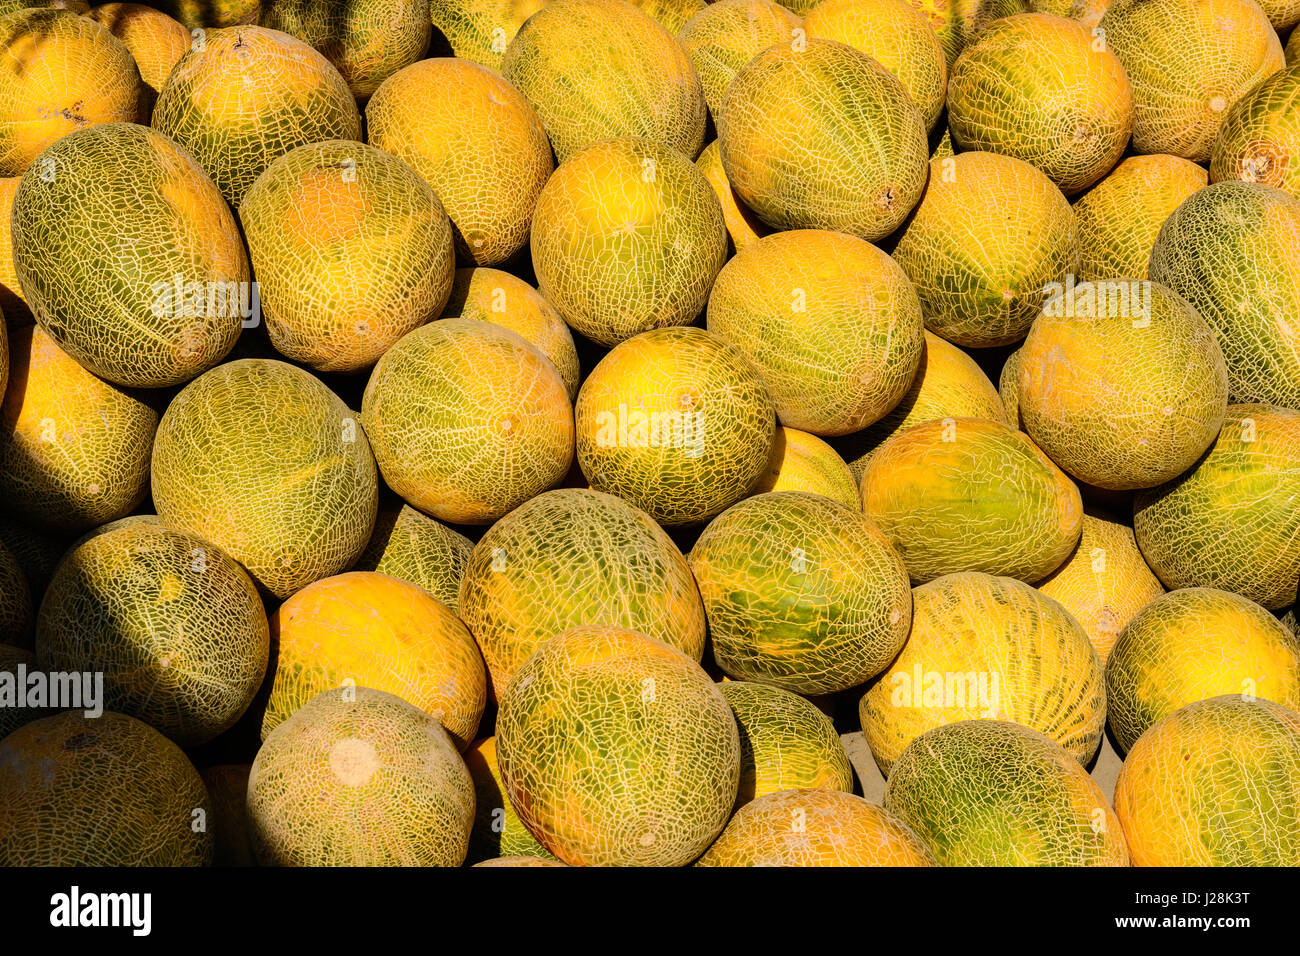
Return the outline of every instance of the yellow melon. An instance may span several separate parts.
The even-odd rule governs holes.
[[[251,764],[229,764],[210,767],[201,772],[201,777],[209,794],[211,809],[209,825],[213,834],[214,850],[213,865],[225,867],[249,867],[257,864],[252,847],[247,814],[247,787]]]
[[[1071,19],[1077,21],[1090,32],[1096,27],[1113,0],[1030,0],[1030,7],[1033,12],[1050,14]]]
[[[431,0],[429,7],[432,23],[436,34],[441,34],[456,57],[478,63],[499,71],[504,53],[521,26],[533,13],[545,6],[548,0]]]
[[[792,41],[801,22],[799,16],[772,0],[718,0],[702,8],[677,33],[678,40],[688,53],[699,76],[710,113],[717,119],[723,97],[732,79],[749,60],[773,44]]]
[[[961,52],[983,29],[996,19],[1028,11],[1031,7],[1030,0],[907,0],[922,12],[940,40],[950,69]]]
[[[156,5],[191,30],[213,27],[226,27],[256,23],[260,14],[261,0],[161,0]]]
[[[173,67],[188,50],[192,41],[189,31],[180,23],[161,11],[139,3],[105,3],[95,7],[87,15],[120,39],[130,52],[139,70],[142,79],[155,96],[161,91]],[[149,96],[148,106],[151,112],[153,96]]]
[[[1284,52],[1286,64],[1289,68],[1300,64],[1300,31],[1293,31],[1288,41]]]
[[[1300,199],[1300,70],[1288,69],[1277,72],[1251,89],[1228,110],[1215,140],[1210,165],[1210,176],[1213,181],[1236,179],[1278,187]],[[1300,14],[1300,3],[1295,7]]]
[[[856,477],[832,447],[814,435],[794,429],[777,426],[767,473],[754,492],[794,491],[820,494],[856,510],[861,506]]]
[[[741,203],[731,186],[722,163],[718,141],[714,140],[706,146],[697,159],[696,164],[704,174],[720,202],[727,230],[733,249],[739,251],[771,231],[755,214]]]
[[[444,524],[400,502],[387,502],[380,505],[371,539],[352,569],[358,571],[374,571],[418,585],[453,611],[457,609],[461,581],[473,544],[468,538]]]
[[[497,762],[495,736],[475,741],[465,752],[464,758],[474,782],[475,792],[475,817],[468,856],[470,860],[526,857],[555,860],[553,856],[530,834],[510,804]]]
[[[565,864],[553,858],[546,858],[535,856],[510,856],[489,859],[473,864],[474,867],[565,867]]]
[[[635,5],[658,23],[675,38],[687,22],[707,7],[705,0],[631,0]]]

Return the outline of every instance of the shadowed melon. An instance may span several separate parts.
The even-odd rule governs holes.
[[[1128,866],[1130,861],[1121,824],[1099,787],[1068,752],[1040,733],[1013,722],[978,720],[944,725],[918,738],[904,752],[890,774],[884,793],[884,807],[899,817],[928,845],[941,866]]]
[[[255,852],[261,865],[302,866],[460,866],[465,859],[474,813],[474,793],[471,777],[453,742],[435,718],[391,694],[364,687],[346,687],[322,692],[277,727],[260,747],[249,776],[248,809]]]
[[[0,866],[202,866],[212,862],[213,840],[207,821],[210,801],[200,776],[180,748],[147,725],[131,717],[107,711],[92,719],[76,709],[29,723],[0,741]]]
[[[151,113],[153,100],[164,85],[171,70],[190,47],[192,39],[188,30],[180,23],[161,11],[139,3],[106,3],[97,6],[89,12],[88,17],[107,29],[123,42],[133,57],[144,83],[153,93],[144,97]],[[144,112],[141,119],[148,119],[148,112]]]
[[[567,865],[553,858],[546,858],[535,856],[510,856],[489,859],[473,864],[474,867],[566,867]]]
[[[7,547],[0,541],[0,645],[8,645],[16,648],[32,648],[35,613],[32,592],[27,578],[17,560]]]
[[[1020,354],[1018,349],[1007,356],[1000,372],[998,386],[999,394],[1007,411],[1007,420],[1018,427],[1022,424],[1020,415],[1019,402],[1019,374]]]
[[[468,60],[500,71],[503,56],[518,30],[531,15],[547,4],[548,0],[431,0],[429,7],[435,34],[441,33],[457,58]]]
[[[768,0],[719,0],[705,6],[680,28],[677,38],[688,54],[700,79],[709,110],[716,120],[727,87],[738,72],[756,55],[774,44],[792,42],[801,19],[784,6]]]
[[[210,27],[226,27],[256,23],[260,14],[261,0],[162,0],[156,5],[191,30]]]
[[[1210,178],[1215,181],[1237,179],[1281,188],[1293,197],[1300,198],[1300,70],[1293,68],[1277,72],[1254,87],[1232,106],[1226,115],[1214,143],[1210,166]]]
[[[380,505],[371,539],[352,571],[374,571],[418,585],[455,612],[457,608],[461,580],[474,544],[459,532],[403,503]]]
[[[30,588],[34,606],[39,605],[39,600],[65,550],[69,539],[67,532],[42,530],[31,526],[6,513],[0,513],[0,543],[14,558]],[[0,475],[4,466],[0,465]]]
[[[158,513],[167,523],[212,541],[245,566],[262,588],[282,599],[312,582],[351,567],[371,536],[377,505],[377,474],[369,444],[354,415],[337,396],[310,374],[280,361],[248,359],[230,362],[201,376],[174,397],[160,423],[152,458],[152,494]]]
[[[705,0],[631,0],[635,5],[658,23],[669,33],[675,37],[688,21],[707,7]]]
[[[486,859],[527,857],[556,860],[528,831],[510,804],[497,762],[495,737],[488,737],[474,742],[463,755],[474,782],[475,792],[475,819],[470,841],[468,859],[478,861]]]
[[[1030,0],[1030,7],[1033,12],[1050,14],[1071,19],[1077,21],[1091,33],[1114,0]]]
[[[950,70],[959,54],[983,29],[996,19],[1028,11],[1031,7],[1029,0],[907,0],[910,4],[922,12],[940,40]]]
[[[209,795],[211,810],[209,827],[213,834],[214,850],[213,865],[227,867],[245,867],[257,865],[252,846],[247,813],[247,787],[251,764],[230,764],[210,767],[201,772],[201,776]]]
[[[29,324],[34,320],[25,301],[14,264],[11,231],[11,217],[14,198],[22,177],[0,178],[0,307],[7,325],[20,325]]]
[[[673,647],[627,630],[597,626],[570,629],[542,645],[515,675],[502,699],[497,719],[497,756],[510,801],[533,836],[561,860],[572,865],[682,866],[694,860],[723,829],[737,796],[741,749],[736,724],[725,698],[701,667]]]
[[[31,650],[0,642],[0,741],[26,724],[52,715],[56,712],[44,706],[30,706],[31,690],[29,675],[42,671],[35,655]],[[28,705],[20,707],[16,705],[19,688],[26,688]]]
[[[1300,31],[1293,31],[1287,43],[1284,53],[1287,67],[1292,67],[1300,65]]]
[[[766,475],[755,489],[756,493],[780,491],[808,492],[822,495],[856,510],[861,506],[856,479],[849,468],[832,447],[814,435],[794,429],[778,426],[775,433],[772,454]]]
[[[408,165],[388,153],[362,143],[338,140],[299,147],[274,160],[248,189],[238,210],[259,284],[260,302],[271,342],[284,356],[322,372],[351,372],[368,367],[411,330],[438,316],[447,299],[455,273],[451,226],[437,195]]]
[[[1260,5],[1271,23],[1280,34],[1300,21],[1300,2],[1296,0],[1260,0]]]
[[[739,251],[771,231],[752,211],[743,206],[733,190],[722,165],[719,143],[715,140],[703,149],[695,164],[703,173],[719,199],[728,234],[734,250]]]

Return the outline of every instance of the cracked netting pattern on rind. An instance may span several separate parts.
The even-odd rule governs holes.
[[[527,98],[543,122],[560,163],[588,145],[613,137],[640,136],[677,149],[694,159],[703,144],[707,110],[703,90],[686,51],[658,23],[637,8],[620,0],[552,0],[525,23],[510,43],[502,62],[501,73]]]
[[[706,521],[746,495],[761,480],[769,460],[774,437],[775,415],[771,397],[758,370],[739,349],[701,328],[687,327],[652,330],[618,345],[596,366],[582,386],[576,407],[578,460],[583,473],[596,489],[616,494],[668,526]],[[657,445],[648,433],[649,425],[639,431],[633,416],[642,413],[660,424]],[[683,415],[682,427],[665,426],[663,416],[678,413]],[[626,440],[619,422],[628,421]]]
[[[235,220],[212,183],[191,156],[165,136],[144,126],[118,123],[92,127],[67,136],[44,152],[16,192],[12,215],[14,262],[25,296],[41,325],[70,355],[101,377],[125,386],[158,387],[183,383],[222,360],[235,344],[241,330],[240,290],[249,280],[249,265]],[[210,290],[234,288],[223,309]],[[189,284],[197,283],[202,292],[196,297]]]
[[[1300,411],[1261,405],[1230,405],[1219,439],[1196,467],[1161,488],[1139,494],[1134,503],[1134,529],[1144,557],[1167,587],[1208,586],[1232,591],[1275,611],[1296,602],[1300,570],[1300,512],[1294,505],[1300,490]]]
[[[886,253],[856,237],[818,230],[797,230],[766,236],[737,253],[720,271],[708,299],[707,329],[741,348],[762,372],[782,424],[821,435],[841,435],[867,427],[897,405],[915,378],[924,344],[921,306],[907,275]]]
[[[375,571],[419,585],[455,612],[457,608],[461,582],[474,544],[464,535],[403,503],[380,507],[370,541],[352,569],[359,571]]]
[[[609,494],[583,489],[559,489],[528,500],[492,526],[474,548],[462,582],[458,611],[481,649],[490,672],[494,698],[500,698],[513,674],[543,642],[566,629],[582,625],[607,625],[628,628],[675,647],[694,660],[701,660],[705,643],[705,615],[691,570],[675,544],[651,517]]]
[[[14,512],[48,530],[79,531],[119,517],[131,511],[145,494],[158,415],[154,410],[130,394],[92,375],[65,353],[37,326],[10,329],[11,367],[0,422],[0,492]]]
[[[28,648],[32,647],[35,608],[33,604],[32,593],[25,572],[7,546],[0,542],[0,645]]]
[[[731,677],[762,682],[805,694],[834,693],[859,685],[885,668],[906,641],[910,621],[911,595],[906,568],[887,538],[860,512],[811,493],[779,492],[749,498],[728,509],[706,528],[688,557],[707,613],[714,655],[719,666]]]
[[[216,543],[248,569],[257,582],[281,600],[311,582],[349,568],[369,540],[377,507],[378,483],[374,457],[356,415],[311,374],[278,361],[249,359],[230,362],[206,373],[174,397],[159,426],[152,461],[152,488],[155,505],[164,520]]]
[[[36,648],[43,667],[50,671],[104,673],[105,707],[140,718],[184,747],[205,743],[232,727],[254,699],[266,670],[269,642],[267,619],[255,585],[246,572],[224,552],[195,536],[159,525],[137,524],[94,536],[71,552],[60,566],[46,592],[39,615]]]
[[[126,45],[139,70],[142,80],[155,93],[160,92],[172,68],[190,47],[193,38],[183,25],[160,11],[139,4],[107,3],[96,6],[85,16],[109,30]],[[79,73],[71,73],[72,77],[84,75]]]
[[[280,32],[249,26],[205,30],[203,49],[192,49],[176,64],[155,106],[151,125],[172,137],[196,157],[232,206],[238,206],[246,190],[274,159],[300,145],[335,139],[360,140],[362,131],[361,117],[345,81],[325,58],[304,43]]]
[[[881,771],[888,774],[910,742],[935,727],[973,718],[1014,720],[1050,737],[1067,750],[1081,766],[1093,757],[1103,736],[1106,703],[1102,664],[1082,628],[1064,608],[1023,582],[973,572],[950,575],[915,589],[911,632],[904,648],[885,675],[864,694],[858,707],[863,730]],[[914,683],[919,669],[923,684]]]
[[[722,164],[719,143],[714,140],[702,150],[695,164],[704,174],[720,203],[731,243],[737,251],[744,248],[758,238],[769,233],[770,229],[748,208],[741,208],[728,180]]]
[[[443,34],[457,58],[469,60],[500,72],[502,59],[508,45],[524,22],[534,13],[547,4],[548,0],[432,0],[428,5],[433,27]]]
[[[996,422],[962,418],[925,422],[896,435],[874,452],[864,471],[861,486],[864,513],[882,529],[900,553],[914,582],[919,583],[950,573],[975,570],[1035,582],[1055,570],[1075,548],[1080,534],[1082,504],[1079,489],[1022,433]]]
[[[1030,3],[1026,0],[909,0],[910,4],[922,12],[940,40],[950,71],[957,56],[976,34],[991,22],[1002,17],[1030,11]],[[809,4],[811,0],[798,0],[795,6]]]
[[[1300,153],[1300,73],[1289,69],[1275,74],[1255,87],[1228,111],[1215,142],[1210,167],[1211,178],[1215,180],[1238,179],[1282,188],[1294,198],[1300,197],[1300,172],[1297,167]]]
[[[363,417],[378,464],[388,485],[411,504],[437,518],[460,523],[488,524],[562,480],[572,462],[574,439],[572,409],[564,383],[554,365],[524,338],[500,326],[465,318],[449,318],[428,324],[404,336],[376,365],[363,396]]]
[[[1043,287],[1078,272],[1079,243],[1075,216],[1063,193],[1042,173],[1022,160],[990,153],[962,153],[932,163],[929,184],[912,220],[907,225],[892,255],[915,285],[929,330],[958,345],[979,347],[1007,345],[1024,337],[1044,304]]]
[[[441,58],[422,61],[401,71],[384,84],[366,106],[369,142],[405,161],[433,187],[452,221],[459,258],[472,264],[493,265],[507,260],[526,244],[534,206],[554,167],[550,147],[543,124],[527,101],[514,87],[488,68],[457,59]]]
[[[901,757],[889,774],[884,797],[884,807],[901,817],[946,866],[1128,866],[1129,857],[1120,823],[1099,787],[1073,757],[1042,734],[1013,722],[978,720],[946,725],[918,738]]]
[[[1300,645],[1289,631],[1261,606],[1230,592],[1206,588],[1192,588],[1175,591],[1150,604],[1131,621],[1115,645],[1105,671],[1109,726],[1121,751],[1128,751],[1148,728],[1186,704],[1224,694],[1248,694],[1272,701],[1296,711],[1300,709]]]
[[[1148,730],[1125,760],[1116,785],[1115,806],[1130,847],[1135,866],[1300,866],[1300,716],[1267,700],[1246,701],[1234,694],[1189,704]]]
[[[588,865],[685,865],[705,850],[725,825],[737,795],[740,755],[738,732],[731,710],[717,686],[698,665],[670,646],[625,630],[598,626],[575,628],[545,643],[517,673],[501,703],[497,726],[498,759],[511,802],[530,831],[565,863]]]
[[[1300,407],[1300,257],[1300,201],[1275,187],[1229,180],[1206,187],[1189,197],[1162,225],[1150,259],[1150,278],[1169,287],[1188,301],[1214,329],[1228,366],[1232,400]]]
[[[454,744],[436,719],[396,696],[364,687],[332,689],[317,696],[276,728],[259,749],[249,779],[248,810],[256,856],[263,865],[306,866],[459,866],[464,861],[474,814],[473,782]]]
[[[743,66],[756,55],[772,45],[791,41],[801,19],[785,7],[769,0],[719,0],[709,4],[682,27],[677,38],[688,54],[699,77],[710,113],[716,118],[728,85]]]
[[[477,741],[465,752],[464,757],[474,782],[475,790],[475,822],[471,837],[468,860],[475,862],[487,858],[523,856],[555,860],[554,856],[531,835],[510,804],[497,762],[495,737],[488,737]]]
[[[209,799],[199,775],[180,748],[147,725],[131,717],[108,711],[90,720],[79,711],[70,711],[28,724],[0,742],[0,866],[201,866],[212,862],[212,828],[194,830],[197,809],[206,814]]]
[[[831,446],[816,436],[798,430],[778,426],[774,436],[773,450],[766,475],[756,488],[755,493],[775,491],[804,491],[822,495],[856,510],[861,509],[857,480],[847,465]]]
[[[814,789],[789,789],[763,796],[740,808],[697,865],[721,867],[773,866],[908,867],[936,865],[932,854],[915,834],[892,813],[853,794]]]
[[[765,50],[747,64],[728,87],[717,121],[723,163],[735,193],[767,223],[778,228],[824,228],[875,241],[893,232],[915,206],[926,184],[926,124],[900,83],[869,55],[834,41],[811,39],[799,44],[784,43]]]
[[[707,7],[705,0],[632,0],[638,8],[649,15],[671,35],[676,37],[689,20]]]
[[[239,210],[259,288],[262,313],[272,343],[281,354],[322,371],[357,371],[371,365],[405,334],[437,316],[448,298],[455,264],[450,223],[434,191],[405,163],[384,151],[353,141],[335,141],[300,147],[276,159],[248,190]]]
[[[622,138],[587,147],[559,168],[543,190],[534,213],[531,243],[532,260],[541,292],[573,329],[609,347],[649,329],[690,324],[705,306],[711,285],[727,258],[727,233],[720,203],[704,175],[686,155],[646,139]]]
[[[276,611],[270,624],[278,653],[274,679],[261,726],[262,739],[315,696],[348,681],[398,696],[439,720],[460,749],[469,744],[481,718],[486,698],[486,676],[480,652],[465,625],[446,607],[417,585],[371,572],[352,572],[315,582],[292,596]]]

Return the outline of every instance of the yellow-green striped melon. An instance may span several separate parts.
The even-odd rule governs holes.
[[[192,30],[203,28],[236,26],[257,23],[261,8],[261,0],[160,0],[156,6]]]
[[[172,68],[189,48],[192,41],[189,31],[180,23],[160,10],[138,3],[105,3],[94,7],[87,15],[122,41],[132,55],[144,84],[153,92],[143,97],[151,113],[153,100],[161,90]],[[142,112],[141,119],[148,119],[148,112]]]
[[[1292,67],[1300,65],[1300,31],[1293,31],[1289,38],[1284,51],[1285,61],[1287,67]]]
[[[386,502],[380,504],[370,542],[351,570],[374,571],[418,585],[455,612],[457,608],[461,581],[474,544],[461,533],[403,503]]]
[[[208,825],[213,834],[214,850],[213,865],[223,867],[249,867],[257,864],[252,845],[247,810],[247,786],[252,764],[226,764],[209,767],[200,773],[208,792],[211,810]]]
[[[502,60],[510,42],[524,22],[534,13],[547,4],[548,0],[431,0],[429,7],[431,19],[435,32],[435,50],[437,46],[437,34],[441,34],[457,58],[468,60],[500,71]]]
[[[949,69],[966,46],[990,23],[1000,18],[1028,11],[1031,7],[1030,0],[907,0],[910,4],[920,10],[936,33],[944,50]]]
[[[818,494],[854,509],[860,508],[860,498],[856,479],[849,467],[833,448],[817,436],[795,429],[777,426],[767,473],[756,488],[756,493],[771,492],[804,492]]]
[[[530,834],[510,804],[498,766],[495,736],[474,741],[463,756],[474,782],[475,794],[475,816],[468,855],[469,860],[478,861],[501,858],[524,857],[555,860],[553,856]]]
[[[719,142],[715,140],[706,146],[695,162],[719,199],[732,250],[739,251],[771,231],[753,212],[743,205],[732,188],[722,163]]]
[[[1300,70],[1294,68],[1279,71],[1251,89],[1228,110],[1214,143],[1210,166],[1210,177],[1214,181],[1237,179],[1281,188],[1293,197],[1300,198]]]
[[[675,35],[690,57],[699,77],[710,113],[716,120],[727,88],[738,72],[756,55],[774,44],[793,41],[801,22],[800,17],[784,6],[769,0],[717,0],[706,5],[679,29]]]

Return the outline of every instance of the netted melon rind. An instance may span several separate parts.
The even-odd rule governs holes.
[[[474,544],[461,533],[405,504],[380,505],[370,542],[351,570],[374,571],[419,585],[453,611],[457,609],[461,581]]]
[[[695,161],[719,199],[732,248],[739,251],[771,231],[755,214],[741,203],[731,186],[722,163],[718,140],[712,140]]]
[[[522,24],[534,13],[546,5],[549,0],[430,0],[429,11],[435,32],[435,49],[437,44],[436,33],[442,34],[456,57],[483,65],[500,72],[503,55]]]
[[[1210,164],[1210,176],[1213,181],[1237,179],[1281,188],[1295,198],[1300,198],[1300,70],[1286,69],[1277,72],[1251,89],[1227,111],[1214,143]]]
[[[778,426],[774,436],[772,454],[767,473],[755,490],[755,494],[778,491],[799,491],[822,495],[856,510],[861,506],[856,477],[834,448],[813,434]]]
[[[142,80],[155,93],[160,92],[173,66],[189,48],[192,41],[189,31],[180,23],[161,11],[139,3],[106,3],[95,6],[86,16],[107,29],[122,41],[130,52],[139,70]]]
[[[475,785],[475,818],[467,860],[476,861],[506,859],[523,857],[558,862],[528,831],[510,804],[497,762],[495,737],[487,737],[474,742],[463,755]]]
[[[221,867],[245,867],[257,865],[252,846],[247,815],[247,787],[251,764],[227,764],[208,767],[200,773],[209,795],[211,811],[208,823],[213,834],[214,846],[213,865]]]
[[[704,7],[677,31],[677,39],[688,53],[700,79],[710,112],[716,119],[727,88],[741,68],[760,52],[774,44],[794,40],[794,32],[800,25],[800,18],[784,6],[768,0],[718,0]]]
[[[35,654],[31,650],[6,643],[0,643],[0,674],[6,675],[1,679],[15,687],[26,686],[25,679],[20,681],[20,664],[25,670],[24,677],[41,670]],[[26,724],[52,715],[56,712],[46,707],[32,707],[0,706],[0,741]]]
[[[17,560],[6,546],[0,541],[0,645],[7,645],[16,648],[32,648],[35,613],[32,593],[27,578]]]
[[[958,56],[969,43],[988,25],[999,18],[1026,12],[1031,9],[1030,0],[908,0],[910,4],[920,10],[936,33],[944,50],[950,71]]]

